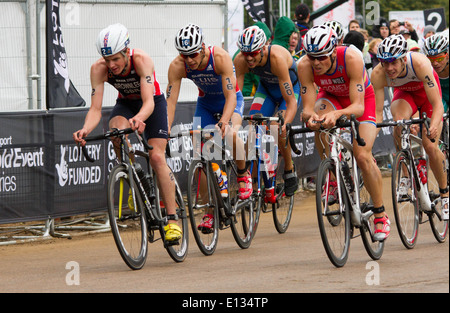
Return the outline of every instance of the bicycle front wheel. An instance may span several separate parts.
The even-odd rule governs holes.
[[[445,243],[448,233],[448,227],[449,229],[448,221],[444,221],[442,218],[442,206],[440,194],[439,189],[439,185],[430,167],[428,167],[428,189],[431,202],[434,203],[434,211],[428,214],[429,218],[430,224],[431,229],[436,240],[440,243]],[[449,169],[448,162],[448,152],[446,149],[442,149],[445,158],[444,160],[446,168],[447,178],[448,178]]]
[[[392,182],[391,186],[392,190],[392,197],[393,207],[397,229],[401,240],[403,244],[407,249],[411,249],[415,247],[417,241],[419,224],[419,207],[413,174],[413,170],[410,164],[410,159],[407,153],[401,151],[397,153],[392,170]]]
[[[276,173],[275,189],[276,203],[272,203],[272,212],[274,224],[277,231],[281,234],[286,232],[289,226],[291,220],[294,204],[294,195],[290,196],[286,196],[283,176],[284,170],[284,158],[280,153],[278,156],[278,163]]]
[[[321,162],[319,166],[316,187],[316,205],[319,228],[323,244],[328,257],[332,264],[337,267],[344,266],[348,258],[351,235],[351,230],[348,201],[342,194],[345,193],[344,188],[337,188],[336,181],[336,168],[334,162],[330,159],[326,159]],[[340,208],[340,202],[344,205],[343,211]],[[339,189],[343,190],[339,195]]]
[[[218,205],[217,200],[212,188],[211,182],[207,175],[206,163],[202,161],[194,161],[190,166],[188,177],[187,193],[189,216],[194,237],[199,248],[204,255],[212,255],[215,251],[217,246],[219,233],[219,222]]]
[[[131,188],[137,184],[131,184],[127,169],[124,165],[120,164],[114,167],[109,175],[107,192],[108,202],[108,212],[111,229],[116,245],[123,260],[131,269],[136,270],[140,269],[144,266],[147,256],[148,239],[147,236],[147,226],[145,214],[145,208],[140,193],[136,188],[133,193]]]

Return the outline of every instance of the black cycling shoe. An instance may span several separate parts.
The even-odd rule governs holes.
[[[295,168],[292,171],[288,172],[284,172],[283,177],[285,184],[285,195],[289,197],[293,196],[295,192],[298,188],[299,180],[296,173]]]

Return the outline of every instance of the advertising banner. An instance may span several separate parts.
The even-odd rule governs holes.
[[[85,102],[73,85],[69,77],[69,72],[68,61],[61,29],[59,14],[60,0],[46,0],[46,32],[47,76],[46,96],[47,102],[47,109],[66,107],[78,107],[85,106]]]

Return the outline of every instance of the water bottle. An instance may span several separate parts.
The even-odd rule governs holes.
[[[419,158],[418,161],[417,167],[420,179],[423,185],[425,185],[427,182],[427,164],[425,159],[423,158]]]
[[[139,163],[135,163],[135,168],[141,183],[148,197],[150,198],[152,197],[151,190],[148,177],[147,177]]]
[[[216,163],[212,163],[213,170],[216,176],[219,186],[222,198],[227,198],[228,196],[227,176],[225,172],[221,170],[218,164]]]
[[[269,154],[265,152],[263,152],[263,161],[266,173],[267,173],[269,179],[274,177],[275,175],[274,163],[272,162]]]

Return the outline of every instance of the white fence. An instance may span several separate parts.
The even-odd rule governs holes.
[[[110,24],[120,22],[130,30],[130,48],[140,48],[147,52],[154,60],[157,77],[164,91],[167,85],[167,73],[170,62],[177,54],[174,44],[174,37],[178,29],[190,22],[198,24],[204,31],[207,43],[220,46],[227,37],[223,30],[227,28],[227,0],[163,1],[125,1],[79,0],[77,1],[61,1],[60,19],[67,56],[70,78],[89,107],[91,89],[89,77],[90,66],[99,57],[94,44],[99,31]],[[45,109],[45,88],[46,84],[45,71],[46,58],[45,47],[45,4],[32,0],[12,1],[0,0],[0,28],[3,45],[3,52],[0,57],[0,111],[15,111],[35,109]],[[198,91],[194,84],[186,80],[183,84],[179,101],[195,101]],[[104,106],[114,105],[117,92],[108,85],[105,89]],[[35,30],[39,24],[39,33]]]

